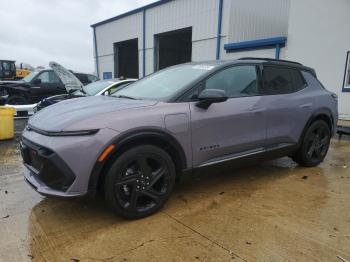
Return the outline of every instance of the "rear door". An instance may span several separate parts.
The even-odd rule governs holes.
[[[300,71],[295,68],[284,66],[277,66],[265,65],[263,71],[263,84],[261,90],[263,97],[263,104],[266,109],[267,121],[267,135],[266,142],[268,146],[282,146],[297,143],[304,126],[311,114],[314,99],[307,88],[307,84]]]
[[[261,105],[261,97],[259,93],[258,68],[254,65],[238,65],[221,70],[216,73],[203,82],[201,89],[220,89],[226,92],[229,98],[226,102],[212,104],[208,109],[204,109],[197,107],[195,102],[190,102],[193,158],[193,165],[198,166],[205,165],[229,159],[237,155],[247,153],[251,150],[256,151],[263,149],[266,136],[266,125],[265,110]]]

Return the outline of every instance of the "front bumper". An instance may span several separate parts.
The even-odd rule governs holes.
[[[23,159],[24,164],[27,168],[30,174],[25,175],[27,181],[33,185],[36,189],[43,191],[40,193],[45,193],[49,188],[58,192],[66,192],[73,183],[76,177],[69,167],[66,164],[56,153],[44,147],[35,144],[24,138],[20,143],[21,154]]]
[[[24,175],[25,180],[40,194],[61,197],[74,197],[86,195],[88,192],[89,179],[93,168],[104,147],[119,133],[110,129],[102,129],[95,135],[82,136],[52,137],[39,134],[34,131],[25,130],[22,135],[21,150],[23,161],[26,168]]]

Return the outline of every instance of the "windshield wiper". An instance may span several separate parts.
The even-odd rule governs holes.
[[[128,96],[123,95],[119,95],[115,97],[120,98],[124,98],[128,99],[137,100],[136,98]]]

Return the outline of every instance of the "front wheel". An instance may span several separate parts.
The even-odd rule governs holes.
[[[106,200],[110,206],[115,212],[123,217],[131,219],[141,218],[152,214],[159,210],[165,203],[168,199],[174,187],[176,174],[174,164],[170,156],[162,149],[152,145],[143,145],[132,148],[125,152],[115,160],[107,174],[104,187]]]
[[[322,120],[318,120],[311,124],[311,125],[307,130],[303,139],[301,146],[296,154],[292,157],[294,161],[303,166],[308,167],[312,167],[316,166],[321,163],[324,159],[328,151],[330,143],[331,136],[331,132],[329,127],[327,123]]]
[[[13,105],[24,105],[29,104],[28,100],[25,98],[21,96],[17,95],[11,95],[13,96],[9,96],[6,101],[6,104]]]

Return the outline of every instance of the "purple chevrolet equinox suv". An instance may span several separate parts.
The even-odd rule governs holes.
[[[37,191],[46,196],[74,197],[103,192],[106,201],[117,214],[127,218],[141,218],[156,212],[164,205],[173,189],[177,177],[186,172],[219,164],[246,162],[289,156],[301,166],[312,167],[322,162],[327,154],[331,138],[335,131],[338,117],[337,108],[337,96],[324,88],[317,78],[314,70],[295,62],[256,58],[243,58],[238,60],[192,63],[174,66],[152,74],[118,91],[112,96],[103,96],[80,98],[64,101],[44,109],[32,117],[22,135],[21,150],[25,167],[25,180]]]

